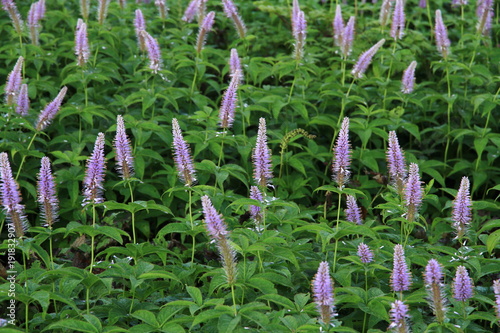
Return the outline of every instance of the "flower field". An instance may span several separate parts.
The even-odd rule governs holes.
[[[135,1],[3,0],[0,15],[0,77],[4,94],[0,122],[0,332],[363,332],[442,332],[463,333],[500,332],[500,2],[491,0],[350,0],[346,1],[316,0],[139,0]]]

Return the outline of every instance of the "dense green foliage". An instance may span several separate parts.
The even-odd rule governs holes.
[[[91,55],[84,68],[77,65],[75,53],[75,28],[80,14],[79,1],[48,0],[38,47],[30,43],[28,29],[19,38],[5,10],[0,12],[0,79],[6,79],[20,55],[24,56],[23,83],[29,84],[30,114],[20,117],[9,105],[0,106],[0,152],[6,152],[19,187],[30,227],[17,245],[16,282],[16,323],[0,329],[9,332],[307,332],[383,332],[389,328],[391,303],[400,298],[409,306],[412,332],[500,332],[492,283],[500,277],[500,105],[500,30],[497,1],[491,31],[486,37],[476,32],[476,1],[459,8],[446,1],[429,1],[427,9],[418,7],[418,0],[407,0],[405,36],[396,42],[379,22],[380,2],[342,4],[343,19],[356,15],[354,47],[345,61],[333,43],[332,23],[336,2],[300,0],[308,25],[303,59],[294,59],[290,17],[292,0],[236,1],[237,8],[249,31],[240,39],[230,19],[224,15],[220,1],[208,0],[207,11],[216,11],[215,24],[200,55],[195,52],[198,24],[181,21],[188,1],[170,0],[168,17],[162,20],[154,3],[129,1],[123,9],[113,0],[104,24],[97,23],[97,4],[93,0],[87,26]],[[388,131],[396,131],[408,163],[418,164],[425,193],[416,221],[406,221],[404,202],[388,180],[386,155]],[[200,198],[207,194],[228,225],[230,245],[235,249],[238,273],[235,285],[228,286],[217,247],[207,234]],[[260,117],[265,117],[274,176],[262,202],[248,199],[253,180],[252,155]],[[82,183],[98,132],[105,132],[107,165],[102,204],[82,206]],[[52,161],[60,205],[58,221],[50,228],[45,227],[37,200],[37,176],[43,155]],[[231,48],[237,48],[243,67],[244,80],[238,91],[238,106],[233,127],[224,132],[217,124],[221,99],[230,82],[228,62]],[[321,261],[328,261],[335,286],[335,319],[332,326],[320,323],[310,285]],[[429,305],[422,273],[431,257],[441,262],[445,274],[443,290],[448,302],[447,320],[438,324]],[[350,118],[351,178],[342,189],[332,180],[332,150],[344,115]],[[172,119],[176,117],[194,158],[197,182],[190,188],[179,180],[172,151]],[[456,240],[451,217],[452,203],[463,176],[470,178],[474,214],[465,237]],[[133,150],[135,178],[123,181],[117,172],[113,144],[117,115],[123,115]],[[139,50],[133,23],[135,8],[143,11],[148,32],[159,41],[163,68],[156,74],[149,69],[148,54]],[[411,289],[398,295],[390,289],[394,245],[403,243],[412,277]],[[453,299],[451,284],[459,265],[466,267],[475,285],[473,297],[464,302]],[[54,121],[41,132],[34,129],[38,115],[64,85],[69,90]],[[434,10],[441,9],[451,42],[451,53],[445,60],[435,47]],[[387,39],[363,77],[355,80],[350,73],[359,55],[383,38]],[[345,220],[346,194],[354,195],[363,210],[363,225]],[[415,90],[408,95],[401,92],[401,75],[413,60],[417,61]],[[8,292],[7,271],[0,270],[0,318],[7,319]],[[374,251],[374,262],[364,265],[355,252],[362,241]],[[247,211],[254,204],[265,211],[265,222],[257,225]],[[6,209],[1,213],[2,228],[0,253],[7,254]],[[19,12],[25,17],[32,2],[18,0]],[[1,255],[0,262],[6,267],[7,258]],[[133,241],[133,224],[137,239]]]

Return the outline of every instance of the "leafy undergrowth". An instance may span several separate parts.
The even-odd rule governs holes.
[[[237,10],[247,32],[224,14],[222,2],[211,0],[188,22],[184,19],[187,1],[169,0],[169,13],[161,17],[162,1],[112,1],[106,14],[97,8],[107,1],[91,2],[88,18],[83,18],[79,1],[49,0],[43,17],[27,14],[32,3],[16,0],[17,9],[30,25],[18,32],[10,16],[13,1],[2,1],[0,54],[6,94],[0,121],[1,231],[1,332],[381,332],[499,332],[500,302],[500,196],[499,15],[489,0],[453,5],[447,1],[405,1],[406,19],[399,28],[390,26],[402,20],[389,13],[386,25],[380,15],[384,2],[350,2],[336,7],[336,2],[301,0],[299,10],[296,2],[280,0],[236,1]],[[355,16],[353,44],[349,46],[349,22]],[[210,12],[215,11],[215,23],[209,27]],[[402,1],[391,4],[396,13]],[[332,25],[338,7],[336,26],[335,34]]]

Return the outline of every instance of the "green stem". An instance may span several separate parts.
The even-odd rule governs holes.
[[[89,271],[92,275],[93,266],[94,262],[94,246],[95,238],[94,234],[92,234],[91,239],[91,262],[89,267]],[[95,229],[96,225],[96,213],[95,204],[92,204],[92,228]]]
[[[235,295],[234,284],[231,284],[231,291],[233,304],[234,310],[234,316],[238,315],[237,314],[237,309]]]
[[[444,160],[445,165],[447,162],[448,151],[450,142],[451,122],[451,111],[453,103],[452,104],[451,97],[451,87],[449,71],[449,64],[447,60],[446,61],[446,75],[448,91],[448,98],[447,119],[447,140],[445,149]]]
[[[194,263],[195,249],[196,240],[194,232],[195,228],[195,227],[192,214],[192,188],[190,187],[188,191],[189,193],[189,208],[188,206],[189,212],[189,216],[191,228],[193,232],[192,239],[192,248],[191,263]]]
[[[133,211],[132,210],[131,215],[132,228],[133,238],[133,244],[136,244],[136,237],[135,218],[135,212]],[[128,180],[127,180],[130,193],[130,202],[134,203],[134,197],[131,182]]]
[[[18,171],[16,175],[15,180],[17,180],[19,176],[26,158],[26,155],[23,155],[20,165],[18,169]],[[36,136],[37,136],[38,132],[35,132],[28,146],[27,150],[29,151],[33,143]]]
[[[198,54],[195,59],[195,70],[193,79],[191,87],[191,94],[190,92],[191,97],[193,96],[196,83],[198,71],[198,60],[199,62]]]
[[[339,228],[340,215],[341,197],[342,197],[341,193],[339,193],[339,197],[337,209],[337,216],[335,230],[335,238],[336,236],[335,243],[334,251],[333,268],[333,272],[335,272],[337,256],[338,244],[338,239],[337,235]]]

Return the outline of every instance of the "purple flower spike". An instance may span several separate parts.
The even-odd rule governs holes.
[[[495,304],[496,316],[499,320],[500,318],[500,279],[493,281],[493,288],[495,296]]]
[[[393,0],[383,0],[380,12],[380,16],[379,19],[381,26],[385,27],[387,24],[390,16],[392,5]]]
[[[412,61],[406,70],[404,71],[402,79],[402,86],[401,90],[403,94],[408,94],[412,93],[414,89],[415,79],[415,70],[417,65],[417,61]]]
[[[196,49],[198,54],[201,53],[205,43],[207,33],[211,30],[214,23],[215,13],[216,12],[212,11],[207,14],[207,15],[203,20],[203,21],[200,27],[197,39],[197,45]]]
[[[114,141],[114,146],[116,154],[116,167],[118,172],[123,179],[130,179],[134,174],[134,163],[130,141],[126,133],[125,128],[123,117],[119,114],[117,117],[117,126],[116,133]]]
[[[425,287],[428,292],[429,298],[428,296],[429,303],[438,322],[442,323],[445,319],[446,312],[445,301],[442,288],[443,286],[442,282],[443,278],[443,274],[442,267],[437,260],[431,258],[425,268],[424,277]]]
[[[63,87],[58,94],[55,99],[46,106],[44,110],[40,114],[36,126],[36,131],[43,131],[52,121],[60,108],[67,91],[67,87]]]
[[[493,7],[493,0],[478,0],[477,5],[476,13],[478,20],[477,29],[477,33],[485,36],[489,36],[491,32],[492,22],[494,14]]]
[[[421,204],[422,203],[423,191],[421,184],[418,165],[414,163],[411,163],[409,169],[409,174],[405,186],[405,199],[407,211],[407,219],[410,223],[415,221],[416,215]]]
[[[49,158],[45,156],[42,158],[40,171],[38,175],[38,185],[37,183],[38,201],[40,207],[42,219],[44,220],[46,226],[52,229],[52,224],[57,221],[58,217],[59,205],[59,201],[56,194],[56,189],[55,180],[51,170],[51,164]]]
[[[251,205],[250,208],[250,214],[253,219],[257,222],[261,222],[262,218],[261,206]],[[256,200],[260,202],[263,202],[263,197],[262,193],[257,186],[251,186],[250,191],[250,199]]]
[[[409,290],[411,283],[411,275],[405,260],[405,254],[402,245],[398,244],[394,246],[393,269],[391,276],[391,287],[394,292],[400,292]]]
[[[390,131],[389,134],[387,157],[389,173],[391,180],[396,187],[397,191],[401,196],[403,194],[404,186],[404,181],[407,175],[407,168],[405,159],[404,152],[399,145],[398,139],[396,135],[395,131]]]
[[[271,150],[267,146],[266,126],[266,122],[264,118],[260,118],[255,149],[253,151],[254,179],[257,185],[263,187],[263,188],[267,186],[272,178],[272,174],[271,167],[272,169],[271,158]]]
[[[230,76],[233,77],[238,73],[240,84],[243,78],[243,73],[240,58],[239,58],[237,50],[233,48],[231,51],[229,62]]]
[[[368,246],[368,245],[362,243],[358,245],[357,251],[357,255],[359,256],[362,263],[367,264],[373,261],[374,254]]]
[[[197,13],[199,5],[200,0],[192,0],[189,4],[184,13],[184,15],[182,18],[183,21],[188,22],[192,22]]]
[[[344,58],[347,58],[351,53],[353,45],[354,38],[355,18],[354,16],[351,16],[344,29],[342,37],[341,46],[340,44],[341,50],[342,55],[343,53]]]
[[[8,105],[13,105],[17,99],[18,94],[21,86],[22,78],[22,69],[24,61],[24,57],[20,56],[17,61],[13,69],[9,74],[7,80],[5,88],[5,103]]]
[[[142,32],[146,30],[146,25],[144,17],[142,11],[139,9],[135,10],[134,27],[139,48],[142,51],[146,51],[146,45],[145,38]]]
[[[87,166],[83,186],[83,194],[84,198],[82,204],[84,206],[88,204],[98,204],[104,202],[103,193],[103,184],[106,168],[106,164],[104,152],[104,148],[105,140],[104,133],[99,133],[96,140],[92,154],[87,160]]]
[[[78,66],[83,67],[88,61],[90,54],[88,43],[87,28],[86,23],[82,20],[78,18],[77,24],[77,28],[75,34],[75,55],[77,56],[77,60]]]
[[[433,259],[429,259],[427,266],[425,267],[424,278],[425,284],[429,285],[434,284],[441,284],[442,282],[443,276],[442,267],[437,260]]]
[[[7,225],[9,236],[15,233],[15,236],[19,238],[22,237],[29,226],[27,219],[24,212],[24,205],[21,204],[22,201],[18,183],[15,180],[13,176],[7,153],[3,152],[0,155],[0,201],[3,207],[7,220]]]
[[[231,128],[233,124],[237,105],[237,94],[240,78],[239,72],[237,72],[232,78],[228,88],[225,92],[223,96],[219,113],[220,126],[225,129]]]
[[[217,213],[217,212],[212,203],[210,199],[206,194],[201,199],[202,201],[202,205],[204,217],[205,224],[207,229],[207,231],[211,238],[216,241],[226,237],[228,233],[227,227],[223,219],[221,214]]]
[[[172,121],[173,144],[174,152],[174,158],[179,177],[185,184],[187,186],[192,186],[196,180],[195,177],[195,171],[189,147],[182,135],[182,133],[176,118],[173,118]]]
[[[343,43],[342,43],[344,31],[344,22],[342,17],[342,13],[340,5],[337,5],[335,14],[334,19],[332,24],[333,26],[333,31],[334,43],[335,45],[340,47]]]
[[[472,204],[469,191],[470,183],[468,177],[463,177],[461,181],[460,186],[454,201],[453,202],[452,218],[453,222],[453,227],[456,231],[458,239],[461,239],[465,234],[472,219],[472,212],[471,210]]]
[[[34,45],[38,45],[38,39],[40,26],[39,22],[42,17],[40,16],[41,12],[42,11],[38,8],[43,5],[40,1],[39,1],[32,3],[32,4],[28,13],[27,18],[27,25],[30,31],[30,38],[31,40]]]
[[[457,268],[455,277],[452,286],[453,292],[453,296],[456,300],[461,301],[465,301],[473,297],[473,282],[468,273],[467,270],[464,266],[458,266]]]
[[[385,39],[382,39],[373,46],[368,50],[361,54],[351,73],[356,78],[362,78],[364,74],[371,62],[373,57],[381,46],[385,43]]]
[[[294,52],[296,60],[300,60],[303,56],[303,52],[305,44],[307,24],[304,12],[299,8],[298,0],[294,0],[293,4],[292,13],[292,33],[294,37],[295,41],[295,47]]]
[[[441,54],[444,59],[446,59],[450,52],[449,47],[450,49],[450,41],[448,37],[447,29],[443,22],[442,16],[440,10],[436,10],[435,15],[436,15],[435,20],[435,33],[437,49]]]
[[[157,40],[144,30],[142,32],[148,54],[148,57],[150,61],[150,65],[149,67],[153,72],[155,75],[161,68],[161,51]]]
[[[426,8],[427,6],[427,0],[420,0],[419,3],[419,7],[422,8]]]
[[[333,292],[333,282],[330,275],[329,270],[329,264],[325,261],[320,263],[317,273],[316,273],[312,282],[312,290],[317,309],[320,315],[321,320],[324,324],[328,325],[333,317],[335,316],[335,312]]]
[[[237,8],[232,0],[222,0],[224,11],[227,17],[231,19],[232,19],[233,22],[237,30],[240,37],[240,38],[244,38],[246,34],[246,27],[240,16],[238,14]]]
[[[396,0],[395,3],[395,7],[393,15],[392,23],[391,27],[390,36],[396,40],[401,39],[403,39],[402,38],[404,34],[405,20],[404,5],[404,1],[402,0]]]
[[[410,319],[409,312],[409,308],[404,302],[400,300],[396,300],[395,302],[391,304],[390,316],[391,318],[391,323],[388,328],[394,331],[394,332],[403,333],[409,332],[407,325],[407,319]]]
[[[361,226],[362,222],[361,210],[358,206],[355,197],[351,195],[347,195],[347,208],[345,212],[347,221],[352,222]]]
[[[29,109],[30,103],[28,95],[28,85],[26,84],[22,84],[20,89],[18,98],[17,102],[16,113],[20,115],[24,116],[28,115],[28,111]]]
[[[21,36],[24,25],[24,23],[22,20],[16,5],[14,1],[12,0],[2,0],[2,6],[5,11],[7,11],[10,17],[16,31]]]
[[[339,187],[342,188],[346,184],[349,179],[350,173],[349,169],[351,160],[350,159],[350,154],[351,154],[349,142],[349,118],[345,117],[342,122],[341,128],[338,134],[336,144],[334,148],[334,157],[332,165],[333,176]]]

